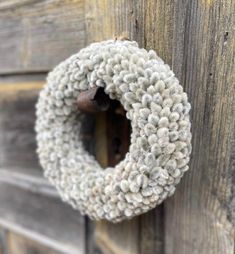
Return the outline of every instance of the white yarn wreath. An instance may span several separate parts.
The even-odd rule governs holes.
[[[39,159],[44,171],[45,175],[57,189],[63,200],[93,219],[105,219],[116,222],[144,213],[153,208],[174,193],[176,185],[188,168],[189,157],[191,152],[191,139],[189,113],[190,107],[186,94],[171,70],[156,54],[153,50],[148,51],[139,47],[135,41],[109,40],[90,45],[61,63],[48,75],[47,84],[41,92],[37,105],[37,113],[36,127]],[[103,87],[110,98],[119,100],[125,109],[127,118],[131,121],[132,132],[129,150],[124,159],[116,167],[103,170],[97,161],[85,151],[79,137],[80,129],[81,114],[77,111],[76,100],[80,92],[95,86]]]

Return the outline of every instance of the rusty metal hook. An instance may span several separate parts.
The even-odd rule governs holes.
[[[101,111],[105,111],[109,109],[111,99],[109,97],[104,91],[104,88],[100,87],[95,87],[85,91],[81,92],[78,97],[77,100],[77,106],[79,111],[86,113],[96,113]]]

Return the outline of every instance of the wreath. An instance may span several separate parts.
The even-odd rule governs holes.
[[[109,40],[92,44],[61,63],[47,76],[47,83],[40,93],[38,102],[36,106],[36,128],[39,160],[44,170],[44,174],[57,189],[62,199],[91,218],[97,220],[104,219],[115,222],[130,218],[148,211],[173,194],[184,172],[188,170],[188,164],[191,151],[191,139],[189,111],[190,107],[187,96],[173,72],[153,50],[148,51],[138,47],[137,42],[125,40]],[[130,120],[132,130],[130,147],[124,159],[113,168],[107,168],[103,170],[95,158],[84,149],[80,136],[81,121],[82,113],[77,111],[76,100],[80,93],[95,86],[104,88],[105,93],[112,99],[119,100],[126,111],[126,117]]]

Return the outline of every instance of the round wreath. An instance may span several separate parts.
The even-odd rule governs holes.
[[[36,127],[39,159],[44,171],[45,175],[57,189],[63,200],[93,219],[105,219],[116,222],[147,212],[168,197],[172,195],[184,172],[188,170],[188,164],[191,151],[191,139],[189,113],[190,107],[186,94],[171,70],[156,54],[153,50],[148,51],[139,47],[135,41],[109,40],[90,45],[61,63],[48,75],[47,84],[41,92],[37,106],[37,113]],[[131,144],[124,160],[113,168],[102,169],[98,162],[84,150],[82,143],[79,137],[81,116],[76,107],[76,100],[80,92],[95,86],[102,87],[111,99],[118,99],[126,111],[126,116],[131,122],[132,131],[131,138]]]

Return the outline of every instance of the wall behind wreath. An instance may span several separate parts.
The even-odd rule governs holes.
[[[0,254],[65,253],[72,254],[83,253],[120,254],[124,253],[137,254],[190,254],[229,254],[234,253],[235,190],[233,185],[235,181],[235,134],[234,130],[235,108],[235,75],[234,61],[235,49],[234,29],[235,21],[235,2],[219,0],[151,0],[147,1],[141,0],[89,0],[2,0],[0,4],[0,229]],[[91,42],[112,38],[117,35],[124,35],[138,42],[142,47],[155,49],[161,57],[171,66],[187,92],[192,103],[193,151],[190,165],[191,169],[180,183],[174,196],[152,211],[135,219],[115,225],[105,222],[93,223],[60,201],[56,192],[43,177],[35,152],[35,135],[34,131],[35,111],[34,107],[38,93],[43,85],[46,75],[55,65]],[[105,127],[101,116],[96,117],[86,116],[83,123],[83,138],[86,148],[97,157],[105,166],[107,154]],[[97,152],[95,146],[99,142],[102,146],[102,152]],[[97,134],[97,126],[102,133]]]

